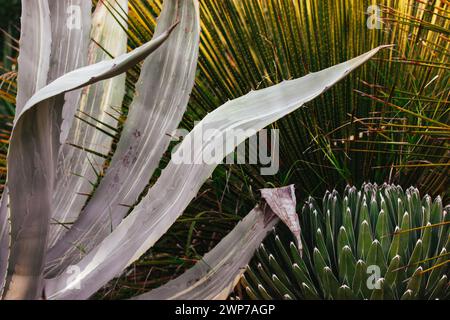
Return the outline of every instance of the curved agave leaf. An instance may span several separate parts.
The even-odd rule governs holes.
[[[53,144],[52,137],[54,109],[63,107],[58,104],[52,108],[54,102],[59,101],[64,93],[113,77],[124,72],[146,57],[160,46],[169,36],[175,25],[159,37],[131,52],[109,61],[105,61],[70,72],[59,78],[36,93],[27,103],[16,119],[12,133],[8,155],[8,173],[7,182],[9,193],[11,215],[12,241],[11,254],[9,263],[8,280],[5,297],[9,299],[32,299],[36,298],[40,289],[50,214],[52,208],[51,201],[56,168],[54,159],[58,151]]]
[[[86,65],[87,50],[91,25],[91,2],[83,0],[22,0],[22,16],[20,46],[17,101],[16,108],[16,115],[20,114],[28,99],[39,89],[66,73]],[[55,121],[53,135],[56,146],[60,138],[60,134],[67,135],[75,109],[78,104],[79,92],[72,92],[54,102],[65,106],[60,110],[56,110],[53,114]]]
[[[116,151],[111,164],[96,191],[79,218],[61,240],[48,252],[48,275],[55,275],[71,264],[78,262],[82,257],[84,252],[89,252],[109,234],[122,221],[129,209],[137,200],[149,181],[163,154],[167,149],[171,139],[170,135],[176,130],[186,109],[195,78],[200,30],[198,0],[164,1],[164,7],[159,19],[155,36],[159,35],[179,18],[180,26],[158,52],[145,61],[137,86],[137,91]]]
[[[74,147],[74,145],[94,151],[100,154],[108,154],[113,139],[94,127],[77,120],[72,126],[67,139],[62,138],[67,142],[61,148],[58,159],[57,183],[53,196],[53,214],[49,234],[48,247],[52,247],[67,229],[65,223],[75,221],[86,202],[86,195],[91,193],[93,189],[92,182],[97,179],[96,172],[101,172],[104,161],[102,157],[89,153],[83,149]],[[110,9],[100,0],[92,16],[92,25],[91,38],[95,41],[90,44],[88,59],[88,64],[92,64],[118,56],[127,52],[127,34],[117,22],[109,10],[121,10],[127,13],[128,7],[128,0],[119,0],[112,2]],[[82,91],[78,110],[101,123],[113,128],[117,127],[117,121],[106,113],[113,113],[111,107],[121,106],[125,92],[125,85],[126,75],[124,74],[94,85]]]
[[[184,274],[161,287],[133,298],[139,300],[226,300],[236,285],[239,281],[255,251],[270,231],[278,221],[271,209],[267,207],[256,206],[212,251],[206,254],[202,260]]]
[[[274,189],[262,189],[261,192],[262,196],[267,202],[272,209],[286,225],[290,230],[294,236],[297,245],[301,255],[302,249],[302,245],[301,240],[299,218],[296,212],[296,206],[292,206],[292,202],[296,203],[295,191],[294,184],[286,187],[273,190]]]
[[[182,142],[166,168],[154,186],[139,204],[105,240],[89,253],[74,268],[80,271],[75,275],[65,272],[55,278],[46,281],[45,290],[47,297],[53,299],[84,299],[90,296],[144,253],[164,234],[182,213],[198,192],[202,185],[215,169],[217,163],[205,164],[204,155],[216,150],[215,159],[222,159],[255,132],[290,113],[322,93],[372,57],[382,48],[387,46],[381,46],[349,61],[295,80],[287,81],[269,88],[252,92],[240,98],[230,101],[206,116]],[[236,138],[233,144],[229,143],[223,146],[224,137],[232,137]],[[174,161],[174,158],[181,159],[186,155],[191,155],[190,161]],[[205,141],[202,132],[211,133]],[[239,130],[239,135],[234,136],[233,130]]]
[[[254,253],[267,234],[279,220],[274,217],[284,217],[287,212],[296,212],[296,202],[294,186],[292,185],[287,187],[261,190],[263,197],[270,206],[257,206],[210,252],[192,268],[182,275],[163,286],[134,298],[141,300],[154,300],[158,299],[167,300],[222,300],[227,299],[244,272]]]
[[[20,67],[18,74],[18,90],[16,100],[16,115],[20,114],[27,101],[32,97],[35,92],[43,87],[47,84],[47,79],[50,66],[51,38],[51,32],[50,9],[47,1],[22,0],[22,14],[20,44],[20,53],[18,59],[18,63]]]
[[[10,225],[9,221],[8,198],[8,190],[6,187],[3,192],[2,197],[0,201],[0,298],[2,296],[6,278],[8,264],[10,251]]]
[[[91,1],[81,0],[47,0],[49,5],[51,22],[51,34],[52,42],[51,46],[50,65],[47,83],[52,82],[63,75],[76,69],[86,66],[90,32],[91,28],[91,13],[92,5]],[[63,108],[54,108],[53,115],[55,128],[53,128],[53,134],[55,146],[64,142],[72,123],[75,111],[79,103],[80,95],[81,91],[73,91],[66,94],[54,103],[63,104]]]

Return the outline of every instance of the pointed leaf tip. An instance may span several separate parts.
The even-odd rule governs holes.
[[[263,198],[267,203],[275,214],[283,221],[290,230],[294,236],[298,249],[299,247],[300,254],[302,254],[301,231],[300,227],[298,214],[296,212],[296,204],[295,189],[294,184],[286,187],[274,189],[261,189],[261,194]]]

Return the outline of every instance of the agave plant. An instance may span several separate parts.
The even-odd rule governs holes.
[[[450,249],[450,205],[444,208],[440,196],[433,200],[427,195],[421,198],[418,190],[412,187],[404,191],[400,186],[388,185],[364,184],[359,191],[349,185],[341,196],[336,190],[326,193],[321,203],[310,197],[305,203],[300,215],[303,249],[301,254],[294,242],[289,242],[282,231],[276,233],[271,241],[261,245],[254,260],[242,280],[242,284],[248,296],[255,299],[432,299],[448,299],[450,294],[449,277],[450,267],[448,253]]]
[[[224,137],[235,129],[251,129],[258,131],[297,109],[321,94],[374,56],[383,46],[327,69],[250,93],[230,101],[206,116],[179,145],[173,157],[192,153],[194,161],[187,163],[169,162],[153,186],[146,190],[148,182],[157,168],[186,109],[196,72],[200,26],[199,4],[197,0],[165,0],[153,40],[125,54],[127,34],[116,29],[108,13],[111,8],[122,13],[127,11],[127,1],[117,1],[110,7],[100,0],[91,20],[91,2],[83,0],[23,0],[16,112],[8,149],[6,186],[1,198],[0,217],[0,288],[5,299],[87,299],[142,255],[162,237],[190,203],[218,164],[198,162],[207,150],[219,150],[216,156],[222,159],[248,138],[252,133],[236,136],[232,144],[224,144]],[[256,208],[208,255],[189,272],[160,290],[166,291],[168,297],[179,294],[181,285],[186,296],[205,297],[226,297],[250,258],[254,248],[277,220],[276,215],[287,221],[284,208],[289,207],[289,212],[295,212],[295,199],[292,195],[278,199],[273,195],[284,194],[282,190],[264,193],[270,207]],[[124,94],[126,80],[122,74],[144,59],[127,117],[109,164],[102,156],[101,148],[109,145],[121,119],[111,116],[111,104],[120,103]],[[92,131],[72,122],[76,111],[81,112],[83,123],[94,117],[102,125],[101,130]],[[200,131],[214,130],[214,134],[205,140],[197,141]],[[227,247],[233,247],[239,260],[223,254]],[[109,167],[103,176],[97,174],[98,163]],[[211,286],[212,281],[204,281],[204,277],[216,279],[218,285]],[[89,32],[96,45],[88,46]],[[220,270],[212,269],[204,266],[217,265]],[[241,243],[244,251],[240,252],[236,243]],[[69,19],[59,19],[68,12]],[[98,23],[108,17],[110,22]],[[90,198],[79,198],[89,193]],[[93,184],[90,178],[99,180]],[[277,205],[283,199],[283,206]]]

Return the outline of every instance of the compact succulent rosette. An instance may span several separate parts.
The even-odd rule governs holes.
[[[449,277],[450,266],[448,253],[450,249],[450,206],[444,207],[440,197],[433,199],[427,195],[421,197],[418,190],[412,187],[404,191],[400,186],[388,185],[364,184],[359,190],[348,186],[342,194],[336,191],[327,192],[321,202],[309,197],[300,213],[303,250],[299,251],[295,243],[280,239],[280,235],[275,234],[273,239],[258,249],[257,256],[249,268],[242,282],[249,297],[258,299],[448,299],[450,294]]]

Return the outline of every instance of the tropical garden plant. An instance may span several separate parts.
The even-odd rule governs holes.
[[[6,274],[4,298],[88,298],[100,289],[96,297],[181,298],[227,298],[256,248],[277,220],[271,216],[276,215],[288,223],[295,213],[295,196],[288,192],[289,219],[275,203],[283,198],[286,188],[269,190],[260,202],[257,189],[295,184],[299,198],[318,197],[327,189],[342,188],[348,183],[356,186],[367,180],[418,186],[422,191],[448,200],[448,5],[443,2],[421,3],[410,1],[380,3],[382,28],[368,28],[369,18],[378,13],[367,11],[371,2],[321,1],[180,1],[127,1],[93,1],[96,8],[90,20],[91,2],[80,1],[80,28],[65,28],[66,21],[55,18],[72,10],[73,2],[24,1],[20,49],[17,91],[14,72],[2,78],[2,130],[4,159],[2,171],[9,176],[2,199],[2,230],[0,273]],[[182,166],[171,163],[171,134],[180,124],[195,136],[196,120],[203,120],[199,125],[219,129],[219,136],[238,124],[260,130],[269,125],[280,130],[281,171],[273,176],[261,176],[255,165]],[[304,256],[311,281],[309,287],[320,298],[367,297],[339,276],[338,247],[328,248],[334,258],[320,270],[313,270],[314,243],[309,239],[316,229],[304,226],[307,213],[300,212]],[[292,263],[285,264],[281,275],[271,259],[264,270],[272,282],[250,269],[234,294],[239,298],[308,298],[302,283],[291,277]],[[407,297],[431,298],[437,284],[417,292],[399,284],[389,293],[378,290],[374,297],[396,298]],[[292,250],[290,232],[283,231],[278,238],[267,240],[266,246],[276,258]],[[373,56],[373,47],[391,42],[397,45],[322,95],[346,74]],[[314,286],[326,266],[338,281],[339,296],[330,282],[323,293]],[[445,274],[448,260],[439,253],[427,265]],[[332,68],[324,69],[367,51],[365,55]],[[325,234],[328,241],[339,235],[339,224],[332,235]],[[188,143],[182,142],[176,152],[188,151]],[[424,213],[416,207],[414,222]],[[49,12],[49,22],[37,12]],[[438,214],[445,226],[445,210]],[[122,274],[117,280],[105,286],[107,281]],[[349,233],[357,236],[359,224]],[[95,67],[70,71],[96,63]],[[243,222],[233,225],[251,210]],[[38,36],[52,33],[51,39]],[[56,62],[55,55],[67,58]],[[197,155],[209,147],[204,144]],[[416,229],[412,239],[420,238]],[[232,255],[223,255],[233,247]],[[355,254],[355,262],[364,257]],[[448,297],[445,290],[438,297]],[[164,281],[177,278],[161,287]],[[308,108],[297,108],[308,102]],[[200,279],[222,279],[204,282]]]

